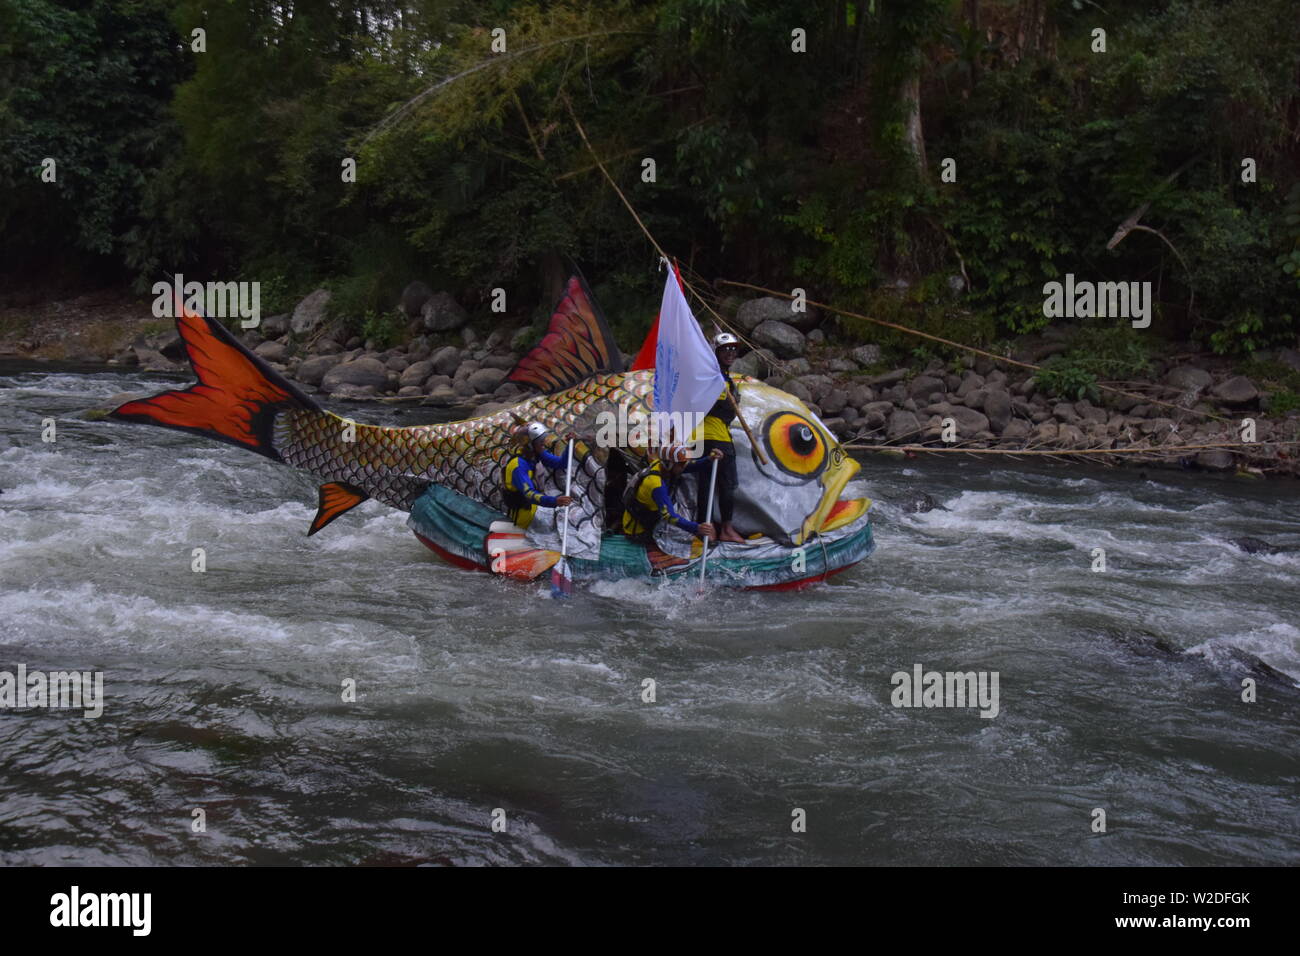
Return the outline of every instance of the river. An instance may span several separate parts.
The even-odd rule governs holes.
[[[1002,461],[863,458],[862,482],[875,503],[876,553],[832,582],[801,593],[710,592],[624,581],[553,602],[544,590],[449,567],[417,542],[400,514],[369,501],[308,539],[316,494],[311,479],[265,459],[183,433],[69,416],[115,393],[176,386],[159,373],[0,365],[0,669],[103,671],[103,716],[53,709],[0,710],[0,864],[60,864],[1296,864],[1300,852],[1300,553],[1245,555],[1228,540],[1245,534],[1300,545],[1296,483]],[[999,709],[893,707],[893,674],[927,670],[998,673]],[[359,420],[416,425],[433,411],[349,406]],[[947,509],[909,514],[899,504],[923,490]],[[205,549],[206,572],[192,571],[193,548]],[[42,442],[42,422],[52,417],[57,440]],[[1093,548],[1105,549],[1106,571],[1094,572]],[[1255,681],[1255,702],[1242,701],[1245,679]]]

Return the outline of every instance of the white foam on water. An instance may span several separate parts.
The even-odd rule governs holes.
[[[1234,648],[1259,659],[1288,676],[1300,687],[1300,629],[1291,623],[1279,622],[1210,639],[1187,649],[1187,653],[1201,655],[1213,662],[1220,661],[1224,648]]]

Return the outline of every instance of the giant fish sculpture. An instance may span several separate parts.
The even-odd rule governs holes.
[[[656,531],[657,548],[641,546],[618,534],[622,484],[648,460],[649,449],[636,442],[620,446],[599,441],[602,426],[649,416],[654,370],[626,371],[607,324],[580,277],[571,278],[543,339],[507,378],[542,391],[504,410],[466,421],[408,427],[365,426],[327,411],[238,342],[222,325],[179,304],[177,325],[198,384],[118,406],[110,417],[197,433],[311,472],[320,482],[318,509],[307,533],[311,535],[368,498],[410,513],[408,524],[423,543],[454,564],[532,580],[560,560],[556,513],[542,508],[526,532],[506,521],[501,478],[519,421],[539,421],[559,435],[577,431],[572,506],[558,515],[569,524],[567,568],[574,581],[680,575],[698,569],[703,543],[668,525]],[[860,561],[873,549],[867,499],[840,497],[858,467],[812,411],[794,395],[740,375],[740,412],[766,454],[756,455],[743,429],[733,427],[740,479],[733,524],[750,539],[745,543],[714,543],[704,564],[711,583],[744,588],[795,588],[819,581]],[[681,511],[689,515],[695,492],[690,481],[683,481]]]

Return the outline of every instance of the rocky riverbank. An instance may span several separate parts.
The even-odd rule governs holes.
[[[920,367],[887,367],[877,345],[843,345],[826,334],[816,313],[794,313],[785,299],[762,298],[730,303],[733,322],[754,349],[742,355],[734,369],[791,392],[808,404],[840,439],[863,445],[1057,451],[1151,449],[1153,455],[1131,455],[1149,465],[1297,475],[1295,447],[1278,443],[1300,439],[1300,409],[1273,416],[1261,412],[1261,391],[1225,359],[1202,355],[1177,355],[1154,360],[1148,380],[1098,392],[1097,400],[1065,401],[1044,391],[1032,370],[972,355],[948,363],[935,359]],[[525,398],[527,390],[504,379],[538,334],[528,327],[479,333],[453,297],[414,282],[404,293],[400,307],[410,320],[407,343],[385,349],[346,331],[328,318],[329,293],[321,289],[302,300],[292,312],[264,319],[258,328],[239,333],[242,341],[273,368],[325,400],[398,401],[455,409],[467,417],[488,412]],[[24,341],[8,343],[10,354],[94,360],[161,371],[186,371],[180,340],[174,330],[138,333],[125,345],[102,333],[90,338],[110,354],[60,353],[31,329]],[[1021,341],[1013,360],[1033,363],[1064,350],[1064,331],[1050,329],[1043,335]],[[1239,449],[1212,448],[1160,453],[1161,446],[1190,446],[1240,442],[1244,419],[1253,421],[1254,445]],[[1300,372],[1300,352],[1281,348],[1269,358]],[[1127,452],[1109,460],[1131,460]]]

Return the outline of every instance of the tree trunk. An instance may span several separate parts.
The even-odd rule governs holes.
[[[925,177],[927,165],[922,124],[920,94],[920,73],[914,73],[903,81],[899,94],[902,104],[905,127],[904,135],[909,149],[913,154],[918,175]]]

